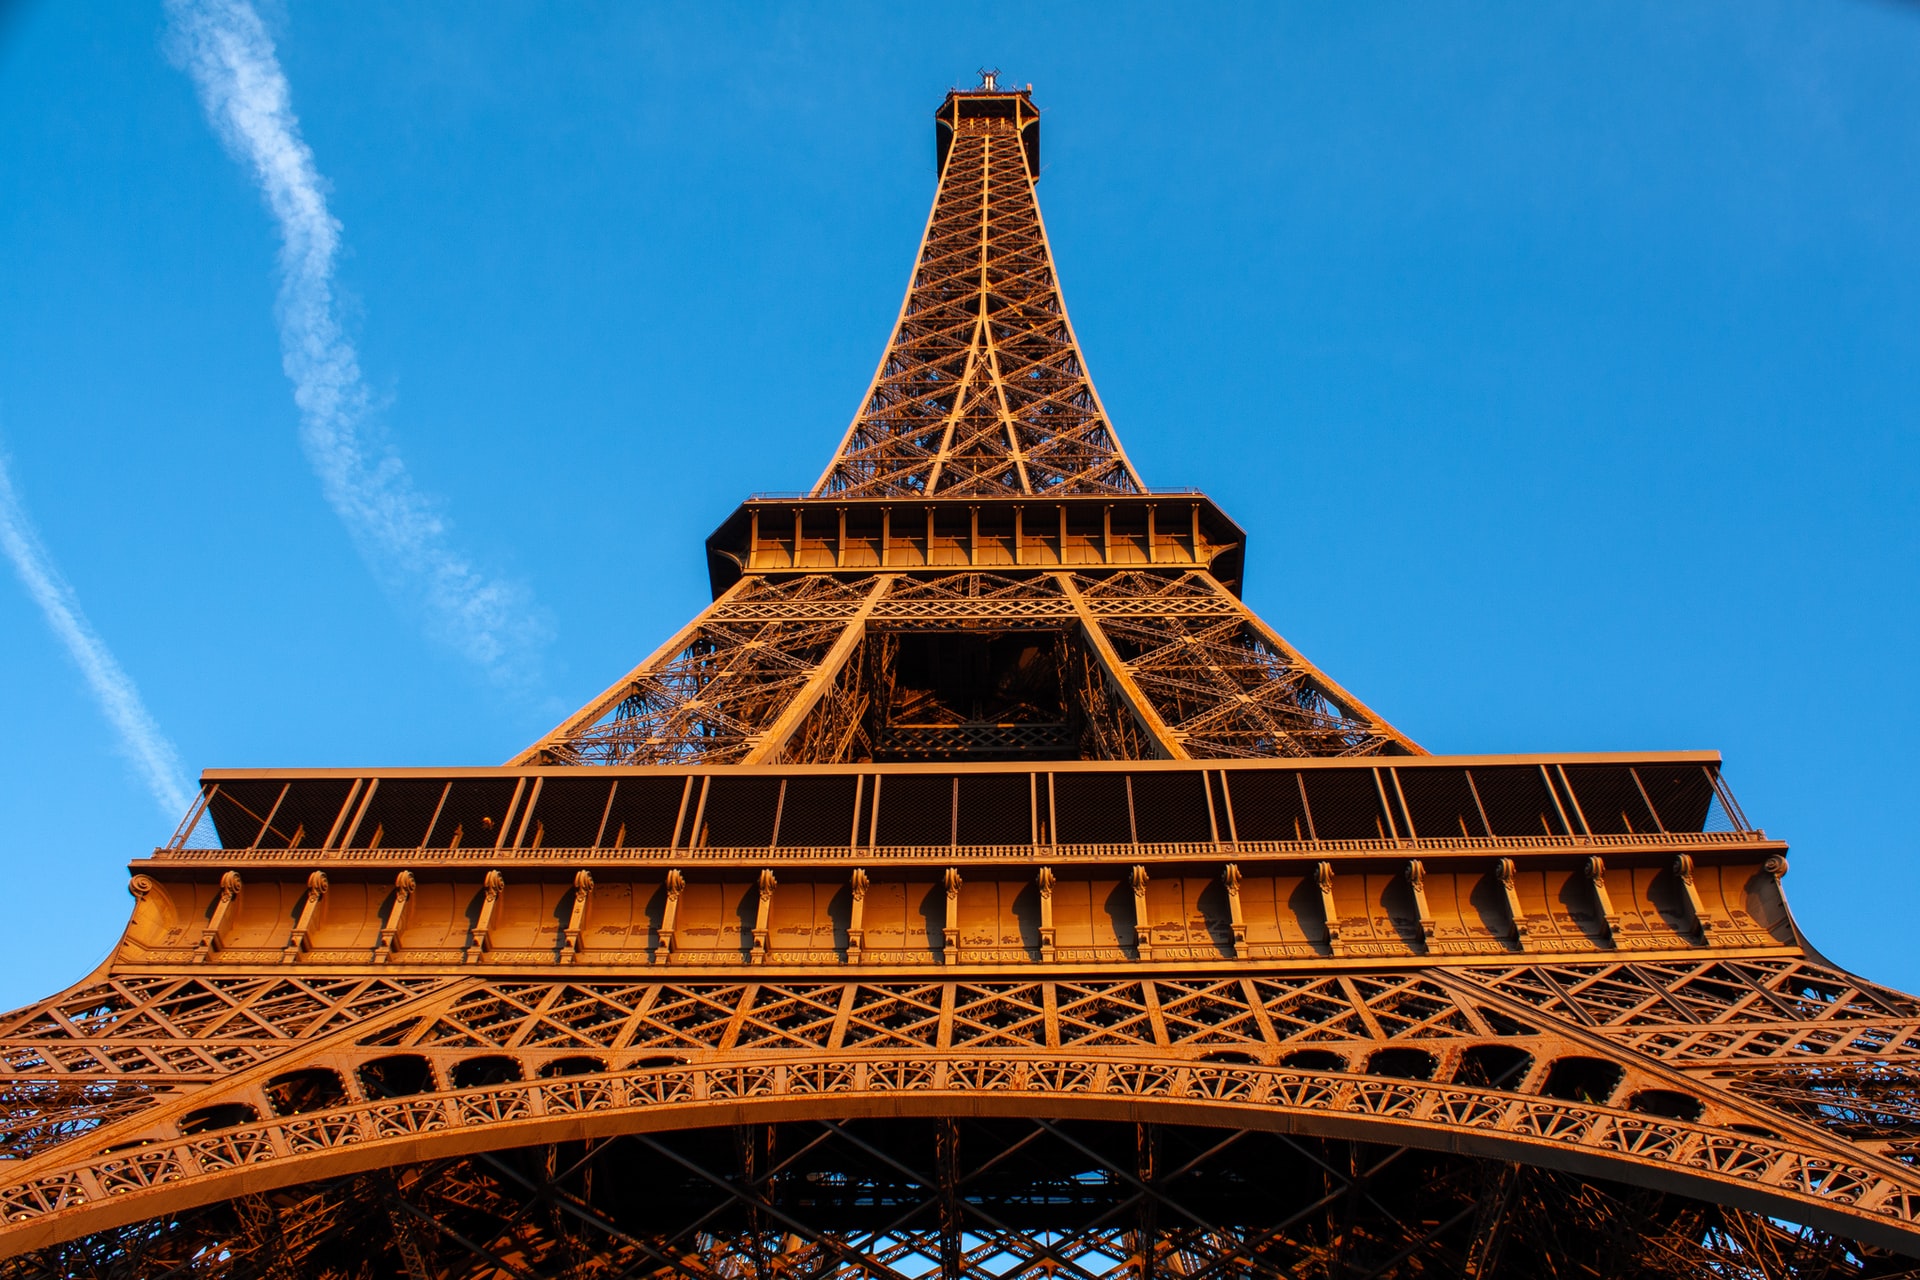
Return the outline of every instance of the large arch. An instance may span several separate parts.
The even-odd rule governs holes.
[[[1883,1248],[1920,1255],[1919,1197],[1895,1170],[1835,1159],[1829,1150],[1779,1134],[1745,1133],[1614,1107],[1449,1083],[1247,1064],[1031,1055],[821,1058],[770,1055],[746,1062],[659,1065],[367,1100],[144,1143],[50,1166],[31,1161],[28,1178],[0,1191],[7,1222],[0,1243],[11,1254],[210,1203],[379,1169],[539,1145],[728,1126],[889,1118],[1034,1118],[1260,1131],[1431,1150],[1577,1174],[1803,1222]]]
[[[0,1262],[0,1280],[121,1280],[204,1271],[231,1280],[297,1276],[318,1280],[545,1280],[584,1275],[689,1280],[839,1276],[891,1280],[1136,1280],[1146,1277],[1383,1280],[1450,1274],[1509,1280],[1546,1275],[1626,1275],[1661,1280],[1714,1276],[1861,1280],[1914,1275],[1906,1261],[1856,1240],[1767,1215],[1533,1166],[1449,1153],[1258,1130],[1097,1121],[889,1118],[693,1128],[446,1157],[266,1191],[153,1217]]]

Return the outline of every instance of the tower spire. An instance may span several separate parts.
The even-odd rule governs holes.
[[[1028,494],[1137,494],[1145,491],[1100,402],[1068,318],[1034,189],[1038,175],[1040,117],[1028,93],[999,90],[996,70],[982,69],[979,89],[951,92],[935,117],[941,177],[903,306],[870,387],[834,458],[813,488],[815,496],[972,496]]]

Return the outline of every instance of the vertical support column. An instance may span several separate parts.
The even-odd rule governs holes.
[[[1694,917],[1697,931],[1702,941],[1710,944],[1713,925],[1707,913],[1694,878],[1694,864],[1691,856],[1683,853],[1675,857],[1673,871],[1680,883]]]
[[[945,914],[943,920],[943,943],[942,964],[951,965],[959,963],[960,935],[958,920],[959,897],[962,881],[958,868],[948,867],[944,874]]]
[[[1494,871],[1501,888],[1512,922],[1514,942],[1524,950],[1528,943],[1529,930],[1518,894],[1515,880],[1516,866],[1512,858],[1496,859]]]
[[[219,893],[192,957],[195,963],[204,963],[220,950],[223,941],[222,934],[235,908],[243,884],[238,872],[230,870],[221,875]]]
[[[532,786],[526,802],[521,811],[521,818],[510,846],[517,849],[525,846],[526,835],[529,827],[533,822],[533,815],[538,806],[539,797],[544,785],[545,777],[533,778]],[[540,830],[536,828],[535,848],[541,841]]]
[[[1055,958],[1055,927],[1053,921],[1053,898],[1056,876],[1050,866],[1041,866],[1037,872],[1036,881],[1039,900],[1039,933],[1041,960],[1042,964],[1052,964]]]
[[[1587,858],[1583,869],[1591,885],[1597,907],[1607,933],[1610,944],[1617,948],[1619,944],[1619,929],[1621,917],[1612,903],[1605,881],[1606,868],[1603,859],[1596,855]]]
[[[938,1121],[935,1136],[936,1188],[940,1242],[941,1276],[950,1278],[964,1276],[962,1240],[964,1226],[958,1185],[960,1181],[958,1122],[950,1118]]]
[[[864,941],[863,914],[870,881],[864,869],[856,868],[851,874],[850,891],[851,900],[847,936],[846,963],[853,965],[860,965]]]
[[[1772,855],[1762,865],[1762,870],[1769,880],[1775,893],[1782,921],[1788,921],[1791,917],[1790,910],[1784,892],[1783,880],[1789,869],[1788,859],[1779,855]]]
[[[1243,877],[1237,863],[1227,863],[1221,875],[1228,902],[1230,930],[1236,959],[1244,959],[1247,929],[1245,921],[1241,892]]]
[[[483,879],[483,897],[481,907],[464,956],[464,963],[476,963],[490,949],[490,934],[500,898],[504,891],[504,877],[496,870],[489,870]]]
[[[1380,769],[1376,768],[1370,771],[1376,784],[1376,790],[1386,826],[1382,833],[1383,838],[1393,841],[1397,846],[1403,837],[1399,829],[1392,804],[1385,789]]]
[[[666,898],[664,906],[657,947],[652,962],[663,965],[670,963],[674,947],[677,914],[686,883],[683,874],[678,868],[668,870],[664,884]]]
[[[1572,806],[1574,815],[1579,824],[1579,834],[1591,836],[1591,828],[1585,817],[1579,798],[1574,789],[1563,765],[1555,764],[1554,771],[1569,802]]]
[[[1157,1280],[1157,1261],[1159,1237],[1158,1224],[1159,1197],[1154,1190],[1157,1179],[1160,1128],[1154,1123],[1137,1123],[1136,1128],[1136,1177],[1148,1193],[1140,1197],[1136,1218],[1135,1241],[1136,1273],[1141,1280]]]
[[[752,933],[752,949],[750,963],[760,966],[766,962],[769,946],[769,926],[770,908],[777,882],[774,872],[769,868],[763,868],[758,876],[757,887],[758,897],[754,927]]]
[[[1418,923],[1423,939],[1430,944],[1435,936],[1435,925],[1424,886],[1424,865],[1419,859],[1411,859],[1406,865],[1404,873],[1415,904]]]
[[[588,907],[594,888],[594,882],[589,870],[583,869],[577,872],[573,882],[573,899],[568,924],[564,933],[561,953],[558,960],[563,964],[573,964],[578,956]]]
[[[389,961],[395,946],[412,898],[417,886],[414,875],[408,869],[398,872],[395,883],[394,900],[378,938],[373,959],[375,963],[383,964]]]
[[[513,820],[516,815],[522,814],[521,803],[527,792],[529,779],[524,776],[517,781],[513,795],[509,802],[493,847],[497,851],[509,846],[509,835],[515,830]],[[545,778],[536,778],[535,783],[543,782]],[[526,812],[530,813],[530,807]]]
[[[309,937],[328,887],[328,879],[324,872],[316,870],[308,878],[306,895],[296,920],[295,925],[282,952],[281,963],[293,963],[309,949]]]
[[[1130,878],[1135,914],[1136,957],[1142,961],[1151,961],[1153,957],[1153,947],[1148,916],[1146,889],[1149,877],[1145,865],[1135,864],[1131,870]]]
[[[1315,881],[1318,891],[1331,955],[1340,956],[1344,954],[1344,946],[1342,942],[1340,920],[1332,891],[1334,872],[1330,862],[1322,860],[1316,864]]]

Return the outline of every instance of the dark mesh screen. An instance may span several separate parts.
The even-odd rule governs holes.
[[[1566,834],[1538,766],[1475,767],[1469,771],[1494,835],[1502,837],[1525,837]]]
[[[952,819],[953,779],[951,775],[915,775],[886,776],[879,798],[879,815],[876,843],[880,845],[948,845],[953,836]]]
[[[1387,833],[1374,774],[1371,769],[1322,769],[1302,771],[1314,829],[1321,840],[1382,839]]]
[[[452,782],[428,841],[430,848],[494,848],[515,793],[517,780],[512,778],[456,780]]]
[[[1199,772],[1163,773],[1140,773],[1132,776],[1134,811],[1138,840],[1151,843],[1204,842],[1212,839],[1203,774]]]
[[[852,776],[809,776],[789,778],[777,840],[783,847],[846,847],[853,828],[855,791],[858,779]]]
[[[1480,837],[1490,834],[1481,818],[1464,770],[1456,768],[1399,768],[1396,772],[1415,835],[1425,839]]]
[[[779,778],[738,777],[721,775],[713,777],[704,816],[707,845],[719,847],[763,847],[771,845],[780,788]]]
[[[1060,843],[1129,843],[1133,837],[1124,774],[1060,773],[1053,777],[1055,812],[1059,828],[1056,839]]]
[[[616,785],[600,843],[601,848],[667,848],[675,843],[675,823],[679,816],[689,780],[676,777],[630,777],[621,777]],[[696,799],[700,782],[697,778],[691,781]],[[683,839],[690,839],[692,833],[683,833]],[[692,808],[688,805],[689,822]]]
[[[549,777],[545,781],[534,809],[533,822],[522,841],[525,846],[540,848],[589,848],[596,842],[614,780],[603,778]]]
[[[349,847],[365,849],[388,848],[418,848],[425,842],[429,827],[448,785],[444,779],[419,779],[389,778],[378,781],[349,841]]]
[[[318,847],[326,840],[339,816],[353,785],[350,779],[314,779],[293,781],[268,829],[259,840],[260,847],[274,849]]]
[[[1653,816],[1634,781],[1631,769],[1623,765],[1570,765],[1565,767],[1565,773],[1590,830],[1595,834],[1647,833],[1657,830]]]
[[[1298,772],[1258,771],[1222,771],[1230,799],[1233,821],[1232,829],[1242,841],[1293,841],[1310,839],[1311,831],[1302,802]]]
[[[1033,789],[1031,774],[962,775],[960,781],[958,819],[958,843],[971,845],[1026,845],[1032,841],[1031,798]]]
[[[1660,816],[1663,826],[1670,832],[1701,832],[1704,828],[1714,797],[1706,769],[1699,765],[1644,765],[1636,767],[1638,774]]]
[[[218,784],[209,800],[208,811],[215,824],[221,848],[246,848],[252,846],[287,784],[281,780],[268,779],[223,782]]]

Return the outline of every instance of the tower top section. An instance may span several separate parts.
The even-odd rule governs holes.
[[[1142,494],[1146,488],[1124,452],[1095,389],[1067,315],[1036,196],[1040,116],[1028,90],[1000,90],[996,72],[983,72],[980,88],[950,91],[935,114],[939,182],[909,287],[892,336],[860,409],[811,497],[957,498]]]
[[[1017,91],[997,87],[998,72],[982,70],[982,85],[974,89],[952,89],[936,113],[936,171],[944,174],[953,139],[963,120],[997,119],[1009,122],[1025,152],[1030,173],[1036,183],[1040,172],[1040,111],[1033,105],[1031,85]]]

